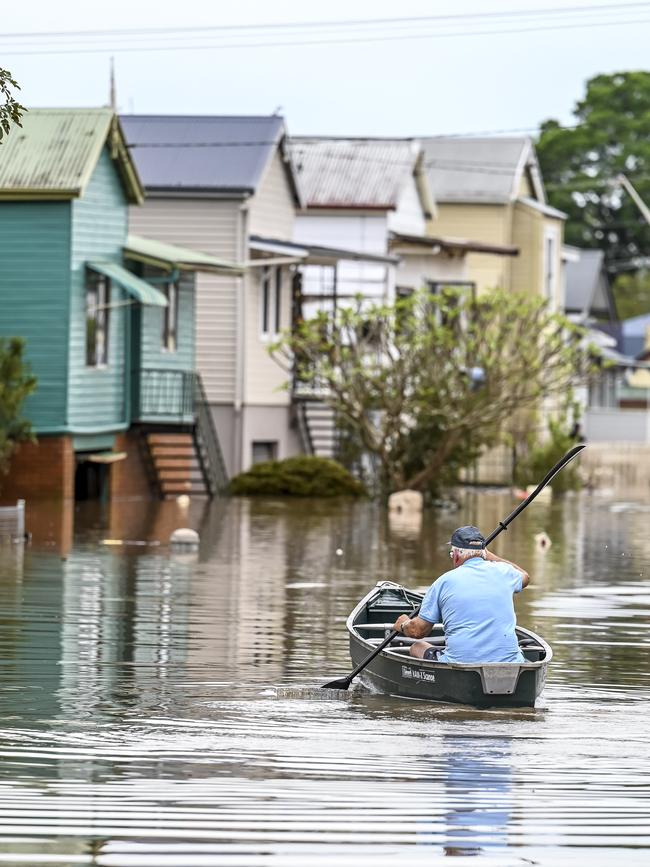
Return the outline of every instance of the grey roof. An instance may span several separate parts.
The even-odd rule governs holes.
[[[565,263],[566,287],[565,308],[566,312],[578,312],[585,315],[594,314],[611,314],[607,292],[607,280],[604,270],[604,254],[602,250],[580,249],[577,261],[570,260]]]
[[[147,190],[237,191],[251,193],[256,190],[268,162],[286,134],[284,119],[279,116],[186,116],[161,115],[122,115],[120,119],[140,176]]]
[[[622,339],[622,349],[625,354],[635,357],[642,354],[645,350],[648,331],[650,328],[650,314],[645,314],[625,320],[621,323]]]
[[[505,203],[517,197],[520,178],[527,164],[530,168],[538,199],[545,200],[537,163],[531,139],[526,137],[509,138],[503,137],[441,137],[421,138],[433,193],[437,202],[492,203]]]
[[[308,207],[391,209],[396,207],[400,193],[406,181],[415,171],[422,148],[412,139],[350,139],[297,137],[292,139],[290,147],[299,186]]]

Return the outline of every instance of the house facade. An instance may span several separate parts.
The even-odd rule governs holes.
[[[37,390],[25,403],[24,413],[32,422],[38,443],[23,445],[13,460],[10,476],[2,481],[2,498],[124,496],[192,490],[192,465],[199,461],[202,480],[208,484],[207,457],[197,454],[196,398],[200,388],[194,377],[194,272],[203,269],[228,273],[238,268],[206,255],[199,256],[181,248],[159,245],[129,233],[129,206],[143,203],[143,190],[116,116],[109,109],[85,110],[30,110],[22,127],[11,130],[0,154],[0,335],[25,338],[26,358],[38,380]],[[166,436],[184,443],[191,453],[167,454],[167,466],[161,466],[158,453]],[[216,434],[204,431],[214,452]],[[213,494],[218,483],[213,472],[208,486]]]
[[[467,263],[470,279],[475,282],[479,291],[496,287],[546,297],[552,310],[564,310],[563,295],[562,250],[565,215],[547,204],[543,183],[532,140],[527,138],[440,137],[422,139],[428,173],[438,207],[436,231],[446,234],[468,236],[484,243],[518,247],[519,256],[497,258],[480,251],[470,252]]]
[[[289,163],[284,122],[280,117],[233,117],[125,116],[121,119],[148,197],[142,208],[132,208],[131,219],[134,231],[165,242],[178,243],[244,264],[243,275],[198,275],[196,308],[197,365],[204,381],[207,398],[222,441],[224,458],[230,475],[263,457],[284,457],[299,450],[299,444],[290,423],[290,397],[282,389],[284,373],[267,353],[268,344],[291,323],[291,288],[293,257],[279,257],[251,247],[251,235],[291,241],[298,195]]]
[[[336,245],[297,243],[295,237],[296,215],[303,203],[292,161],[283,118],[274,116],[236,117],[123,116],[122,120],[132,153],[148,195],[143,207],[131,208],[132,229],[148,237],[186,246],[242,263],[242,277],[199,275],[197,279],[197,366],[204,380],[209,405],[223,444],[224,459],[230,476],[262,460],[286,457],[311,450],[306,431],[297,412],[293,393],[286,388],[287,374],[269,355],[268,348],[283,330],[290,330],[313,268],[327,284],[319,293],[332,295],[348,262],[364,261],[368,267],[378,267],[385,282],[387,269],[396,261],[394,257]]]
[[[397,257],[385,279],[377,266],[350,263],[340,278],[339,298],[352,298],[360,294],[372,301],[391,300],[397,295],[404,296],[427,286],[433,291],[444,285],[471,286],[472,281],[467,259],[469,251],[480,250],[485,257],[514,257],[517,253],[517,247],[496,243],[470,241],[464,237],[446,237],[439,227],[437,200],[426,169],[424,152],[419,142],[412,139],[348,139],[299,137],[292,140],[292,154],[305,204],[296,221],[297,242],[326,243]]]

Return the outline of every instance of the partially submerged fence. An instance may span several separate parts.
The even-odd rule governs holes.
[[[25,528],[25,500],[18,500],[16,506],[4,507],[0,507],[0,542],[13,541],[21,542],[24,540]]]

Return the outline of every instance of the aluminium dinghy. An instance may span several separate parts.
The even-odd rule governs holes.
[[[493,663],[459,664],[419,659],[408,654],[414,639],[398,636],[363,669],[362,679],[367,685],[382,692],[410,698],[467,705],[479,708],[533,707],[545,684],[548,665],[552,657],[552,649],[541,637],[523,627],[516,627],[516,634],[526,662],[520,663]],[[391,632],[396,618],[402,614],[412,614],[421,604],[423,596],[389,580],[378,583],[357,605],[347,620],[352,662],[356,666],[363,662]],[[431,634],[424,640],[441,649],[446,645],[442,624],[436,624]]]

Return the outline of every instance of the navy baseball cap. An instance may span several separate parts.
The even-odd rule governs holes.
[[[464,526],[455,530],[451,537],[450,545],[454,547],[468,549],[481,549],[485,548],[486,540],[477,527],[471,526]]]

